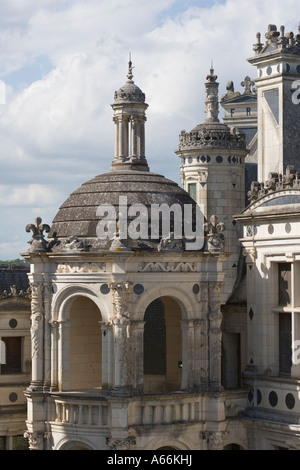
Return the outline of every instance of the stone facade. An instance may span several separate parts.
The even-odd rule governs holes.
[[[161,176],[151,173],[145,155],[145,94],[134,84],[130,60],[126,85],[116,92],[113,105],[115,129],[115,153],[110,172],[85,183],[63,203],[50,228],[38,218],[25,229],[33,234],[28,251],[23,256],[30,262],[32,380],[26,389],[27,407],[26,435],[32,450],[158,450],[162,448],[183,450],[264,449],[299,449],[299,296],[297,288],[300,271],[300,189],[297,169],[299,138],[286,128],[294,112],[298,113],[291,98],[292,84],[300,66],[299,37],[270,25],[263,45],[258,34],[254,58],[248,60],[258,67],[255,100],[252,81],[245,77],[243,102],[257,103],[258,178],[247,190],[249,205],[245,206],[245,161],[250,149],[244,134],[218,119],[218,79],[211,68],[206,83],[206,120],[189,132],[181,131],[177,153],[181,160],[182,188]],[[153,204],[164,203],[182,208],[186,205],[196,208],[196,201],[204,212],[203,245],[198,249],[188,249],[187,240],[174,237],[175,221],[167,237],[159,229],[152,239],[143,224],[141,240],[124,238],[124,210],[134,204],[145,207],[147,216]],[[99,240],[100,205],[109,204],[117,218],[109,239]],[[222,100],[225,110],[239,97],[230,83]],[[119,196],[126,198],[126,206],[118,207]]]
[[[202,208],[204,215],[208,220],[214,213],[226,226],[225,251],[231,254],[224,266],[226,276],[222,293],[222,303],[226,302],[232,292],[235,283],[238,266],[240,259],[239,234],[239,227],[232,218],[233,213],[237,213],[245,207],[245,159],[248,153],[245,137],[239,130],[220,123],[219,119],[218,88],[217,78],[212,68],[205,84],[206,94],[206,118],[203,124],[199,124],[190,132],[182,131],[179,138],[179,145],[176,153],[181,159],[181,180],[183,188],[192,195]]]
[[[30,292],[28,292],[27,267],[20,265],[0,265],[0,284],[1,288],[0,295],[0,450],[22,450],[28,448],[28,443],[23,437],[26,427],[25,423],[27,415],[26,399],[24,395],[24,389],[30,383],[31,367],[30,340]]]

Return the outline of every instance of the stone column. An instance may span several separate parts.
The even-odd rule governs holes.
[[[143,392],[143,362],[144,358],[143,353],[143,341],[144,329],[145,321],[131,321],[130,326],[130,337],[132,356],[131,355],[132,373],[132,385],[136,392]]]
[[[146,118],[144,117],[142,121],[140,121],[139,140],[140,141],[139,148],[139,156],[141,160],[145,159],[145,124]]]
[[[114,149],[115,155],[115,159],[117,160],[119,156],[119,129],[120,117],[119,119],[116,115],[115,117],[114,115],[113,120],[115,124],[115,151]]]
[[[131,120],[131,156],[133,157],[137,157],[138,155],[138,151],[137,144],[138,146],[137,139],[137,128],[138,124],[137,119],[136,117],[132,117]]]
[[[129,337],[130,335],[129,328],[130,321],[128,309],[131,291],[131,285],[127,282],[113,282],[111,286],[113,294],[113,301],[114,311],[112,321],[114,333],[114,389],[119,390],[127,390],[131,382],[131,368],[129,367],[130,353]]]
[[[113,327],[112,323],[108,322],[99,322],[101,326],[102,338],[102,389],[110,389],[113,385],[113,371],[114,367],[113,348]]]
[[[221,383],[221,354],[222,332],[221,327],[222,319],[222,315],[220,307],[220,297],[222,284],[219,282],[211,282],[209,285],[209,352],[210,374],[210,389],[213,391],[218,391],[222,390]]]
[[[193,321],[194,325],[194,388],[199,389],[201,384],[201,360],[202,362],[201,349],[202,345],[201,336],[203,324],[203,320],[195,320]],[[203,353],[203,349],[202,347],[202,351]]]
[[[44,389],[47,390],[50,388],[51,380],[51,333],[50,328],[51,306],[51,284],[46,284],[44,287],[44,310],[45,314],[44,333]]]
[[[60,391],[64,390],[68,390],[70,387],[70,356],[69,352],[70,344],[70,320],[66,320],[58,322],[58,339],[57,343],[58,345],[58,349],[57,354],[58,358],[57,362],[58,366],[58,388]]]
[[[123,117],[120,122],[119,125],[119,147],[120,145],[119,155],[122,159],[126,159],[127,156],[128,158],[128,122],[127,118]]]
[[[182,389],[189,389],[193,388],[194,382],[194,350],[195,344],[194,346],[193,324],[193,320],[181,320],[182,338],[183,347],[182,352],[182,367],[183,365],[182,374]]]
[[[44,357],[43,326],[43,284],[40,282],[33,282],[31,284],[31,334],[32,356],[32,378],[30,388],[33,390],[38,390],[42,388],[43,382],[43,367]]]
[[[56,321],[50,321],[49,324],[50,328],[51,346],[51,383],[50,388],[54,391],[58,389],[58,322]]]

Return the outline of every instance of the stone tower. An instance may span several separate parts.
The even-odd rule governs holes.
[[[300,26],[297,36],[292,32],[285,34],[283,25],[278,32],[276,25],[269,25],[265,36],[267,40],[265,45],[261,43],[261,34],[257,33],[257,42],[254,46],[255,56],[247,60],[257,67],[257,77],[255,81],[257,91],[258,107],[258,181],[265,182],[272,171],[283,174],[288,166],[296,166],[299,161],[300,147],[299,139],[294,139],[298,132],[298,125],[300,117],[300,108],[296,90],[299,86],[300,70]]]
[[[116,92],[113,105],[116,133],[114,158],[109,172],[96,176],[76,189],[60,207],[50,227],[38,218],[26,228],[33,233],[28,252],[23,255],[30,262],[32,365],[31,382],[25,393],[28,405],[27,428],[30,449],[47,450],[91,449],[96,450],[199,449],[223,448],[234,443],[246,447],[246,438],[227,416],[228,406],[237,415],[245,399],[244,391],[223,394],[222,377],[222,319],[220,296],[224,278],[222,264],[226,256],[223,251],[222,224],[217,222],[213,212],[202,249],[187,249],[187,238],[175,239],[171,230],[165,238],[161,230],[154,236],[145,230],[157,223],[151,209],[161,205],[184,210],[188,207],[197,208],[196,202],[177,184],[149,170],[144,149],[145,95],[133,82],[130,62],[127,82]],[[139,238],[121,236],[123,229],[141,225],[135,212],[144,210],[149,217]],[[99,226],[106,211],[116,216],[114,230],[105,238],[99,237]],[[128,221],[122,226],[120,222],[122,210],[128,213]],[[212,126],[217,124],[211,111]],[[120,200],[127,202],[120,208]],[[213,100],[212,112],[217,105]],[[48,233],[48,241],[44,237],[44,232]]]
[[[226,224],[226,234],[225,251],[232,254],[225,263],[226,278],[223,293],[223,301],[227,299],[231,293],[235,282],[238,263],[240,255],[238,229],[231,216],[241,211],[245,205],[245,196],[244,192],[245,182],[244,170],[247,151],[244,135],[234,128],[229,128],[226,124],[220,123],[219,118],[218,85],[217,78],[212,67],[205,83],[206,94],[205,105],[206,118],[204,123],[198,125],[190,132],[182,131],[179,140],[179,146],[175,153],[181,158],[181,180],[183,188],[194,198],[201,207],[208,221],[213,213]]]
[[[145,102],[145,95],[137,85],[133,82],[132,63],[130,58],[128,70],[127,81],[125,85],[115,92],[113,108],[114,112],[115,134],[115,154],[110,171],[117,171],[120,166],[128,165],[136,170],[149,170],[145,155],[145,129],[144,125],[146,120],[145,112],[148,106]]]

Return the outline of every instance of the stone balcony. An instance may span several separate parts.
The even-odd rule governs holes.
[[[161,395],[146,395],[128,398],[111,396],[103,396],[99,394],[84,392],[68,392],[51,394],[48,398],[48,421],[50,425],[65,427],[83,427],[109,429],[115,426],[127,427],[144,426],[148,427],[184,423],[189,424],[219,421],[236,416],[244,409],[248,392],[240,389],[225,391],[219,394],[209,393],[188,393],[180,392]]]

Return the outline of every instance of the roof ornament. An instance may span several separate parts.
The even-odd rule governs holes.
[[[26,232],[28,232],[32,231],[32,239],[28,242],[30,245],[30,249],[29,247],[28,252],[43,252],[47,250],[47,243],[45,239],[44,238],[44,231],[48,233],[50,232],[50,228],[48,224],[42,224],[42,219],[39,217],[37,217],[34,224],[28,224],[26,227]]]
[[[211,62],[210,74],[206,76],[207,81],[212,82],[216,82],[217,78],[218,78],[217,75],[214,74],[213,61],[212,59]]]
[[[214,215],[212,215],[207,223],[204,224],[204,228],[205,234],[207,238],[207,245],[208,251],[213,253],[222,252],[224,249],[224,234],[221,232],[224,232],[226,228],[224,222],[219,222],[218,218]]]
[[[218,102],[218,90],[217,75],[214,74],[213,64],[211,64],[210,73],[207,77],[207,81],[205,84],[206,92],[205,111],[206,117],[205,122],[219,122],[218,115],[219,111]]]
[[[132,65],[131,57],[131,53],[129,53],[129,58],[128,69],[128,73],[127,77],[129,81],[132,81],[133,75],[133,73],[132,72],[134,67]]]
[[[245,88],[244,94],[253,94],[252,91],[252,87],[256,86],[255,85],[255,82],[251,80],[249,76],[246,76],[244,80],[244,81],[241,82],[241,86]]]

